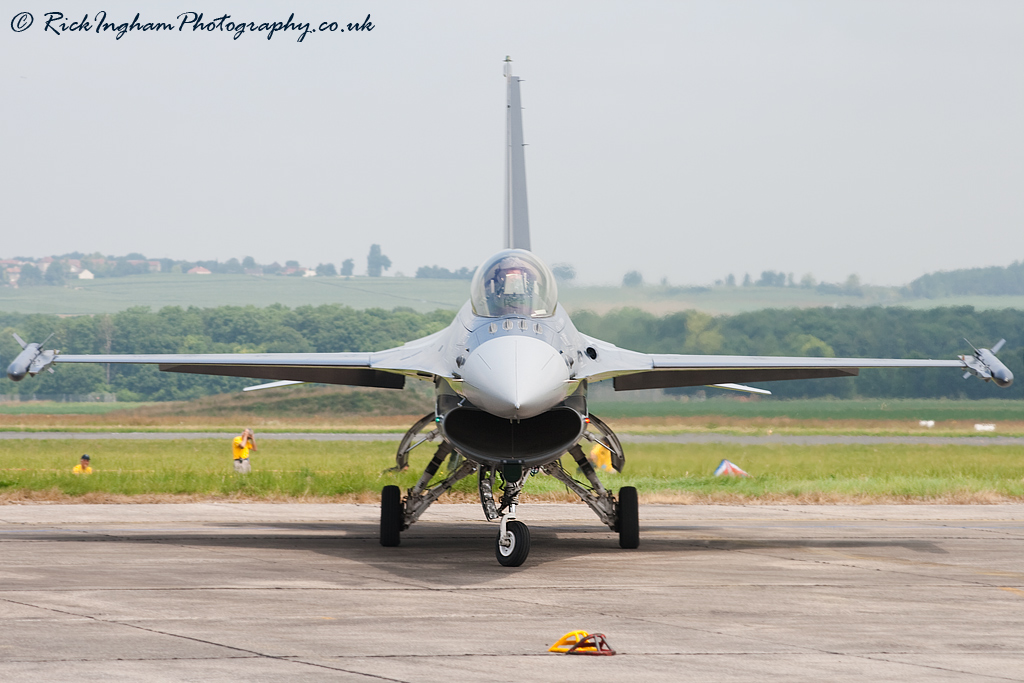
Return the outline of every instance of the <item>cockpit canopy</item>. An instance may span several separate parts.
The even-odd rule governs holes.
[[[517,249],[501,251],[486,261],[477,270],[471,283],[471,303],[475,315],[486,317],[499,317],[509,315],[521,315],[533,317],[547,317],[553,315],[557,304],[557,287],[553,274],[543,262],[529,251]]]

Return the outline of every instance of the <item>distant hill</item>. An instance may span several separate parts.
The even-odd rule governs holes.
[[[1024,295],[1024,263],[1018,261],[1008,266],[1002,267],[997,266],[980,268],[962,269],[926,274],[912,281],[907,287],[911,296],[933,299],[948,297],[981,295],[990,296]]]
[[[469,284],[466,280],[399,277],[268,277],[216,274],[198,276],[164,273],[78,281],[66,287],[0,287],[0,313],[30,313],[68,315],[114,314],[139,305],[158,310],[166,306],[211,308],[221,306],[267,306],[276,302],[290,308],[341,303],[359,310],[378,308],[390,311],[400,306],[424,313],[439,310],[457,311],[469,297]],[[675,287],[655,284],[632,288],[561,284],[559,288],[559,301],[571,312],[586,310],[602,314],[620,308],[636,308],[660,315],[693,309],[719,316],[766,309],[795,309],[833,307],[898,306],[921,309],[943,306],[973,306],[978,309],[1024,308],[1024,290],[1017,295],[914,296],[908,288],[862,286],[861,296],[831,293],[823,288],[755,286]]]

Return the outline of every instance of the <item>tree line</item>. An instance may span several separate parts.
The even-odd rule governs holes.
[[[350,258],[343,259],[338,266],[331,262],[320,263],[314,268],[302,266],[297,260],[288,260],[282,265],[276,261],[271,263],[258,263],[254,257],[231,258],[223,262],[216,260],[187,261],[167,258],[149,259],[141,253],[132,253],[122,256],[70,252],[65,254],[39,259],[21,257],[0,261],[0,284],[15,285],[19,287],[64,286],[77,279],[84,268],[94,278],[112,278],[153,273],[171,273],[208,272],[212,274],[247,275],[263,276],[268,275],[338,277],[351,277],[355,275],[355,260]],[[381,277],[393,264],[379,244],[372,244],[366,258],[366,274],[371,277]],[[414,277],[440,279],[471,279],[475,270],[464,267],[453,271],[439,266],[425,266],[418,269]]]
[[[963,269],[926,274],[912,281],[907,287],[912,295],[925,298],[937,298],[953,296],[982,295],[1000,296],[1005,295],[1024,295],[1024,262],[1017,261],[1007,267],[991,267]]]
[[[676,313],[660,317],[635,309],[623,309],[600,315],[584,311],[572,315],[580,331],[632,350],[654,353],[680,353],[864,357],[951,358],[971,350],[964,338],[979,346],[990,346],[1003,337],[1009,341],[999,356],[1020,380],[1005,391],[972,378],[965,382],[954,369],[904,370],[864,370],[859,377],[760,384],[781,397],[1018,398],[1024,397],[1024,310],[978,311],[970,306],[919,310],[891,307],[766,310],[716,318],[700,312]],[[138,306],[117,314],[72,317],[0,313],[0,363],[7,365],[20,350],[10,333],[38,342],[55,332],[50,344],[66,353],[194,353],[374,351],[395,346],[444,328],[454,317],[450,310],[423,314],[405,308],[356,310],[342,305],[305,306],[293,309],[277,304],[262,308],[229,306],[208,309],[169,307],[156,311]],[[153,366],[68,365],[19,383],[7,382],[0,393],[77,394],[112,391],[122,400],[179,400],[238,390],[254,382],[246,379],[162,373]]]
[[[146,307],[135,307],[116,314],[69,317],[0,313],[0,361],[5,367],[20,350],[11,333],[16,332],[27,340],[41,341],[54,332],[48,346],[72,354],[319,352],[373,351],[393,347],[444,328],[452,319],[454,313],[442,311],[421,314],[409,309],[382,310],[376,309],[358,310],[338,305],[307,306],[293,309],[277,304],[262,308],[231,306],[204,309],[167,307],[155,312]],[[236,391],[255,382],[245,379],[160,372],[155,366],[87,365],[57,366],[54,373],[43,373],[18,383],[7,381],[0,393],[59,394],[115,393],[119,400],[184,400],[212,394]]]
[[[999,356],[1021,381],[1004,390],[970,377],[968,382],[954,369],[926,369],[862,370],[859,377],[762,383],[757,384],[784,398],[833,396],[839,398],[869,397],[888,398],[1024,398],[1024,311],[1010,309],[978,311],[971,306],[937,308],[924,310],[878,306],[863,308],[770,309],[716,318],[701,312],[681,312],[660,317],[635,309],[621,309],[602,316],[583,311],[573,315],[574,324],[583,332],[625,348],[652,353],[688,353],[742,355],[781,355],[834,357],[922,358],[949,359],[972,351],[965,338],[978,347],[990,347],[1002,337],[1008,340]]]

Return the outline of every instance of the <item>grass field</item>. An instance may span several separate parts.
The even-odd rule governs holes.
[[[416,481],[430,453],[415,453],[410,470],[400,474],[383,471],[394,464],[395,442],[334,442],[284,441],[264,442],[252,460],[254,473],[240,477],[232,471],[229,444],[221,440],[143,441],[0,441],[0,502],[39,501],[66,502],[166,502],[213,499],[375,502],[383,485],[395,483],[406,489]],[[968,503],[1024,500],[1024,458],[1015,447],[901,446],[761,446],[644,444],[628,446],[626,472],[602,476],[606,484],[615,489],[627,485],[637,486],[646,502],[929,502]],[[540,474],[527,482],[524,500],[574,500],[556,480]],[[724,457],[751,473],[750,479],[715,478],[712,471]],[[446,499],[464,502],[477,500],[473,477],[461,482]],[[84,447],[93,457],[94,475],[76,477],[70,471]]]
[[[327,278],[259,277],[240,275],[193,276],[174,274],[149,275],[77,281],[70,287],[0,288],[0,310],[9,312],[63,314],[116,313],[132,306],[148,306],[156,310],[167,305],[210,307],[225,305],[265,306],[276,302],[290,307],[338,303],[359,309],[409,307],[421,312],[443,309],[456,311],[468,298],[469,281],[386,277]],[[947,299],[901,299],[889,288],[870,288],[864,297],[834,296],[797,288],[719,287],[699,291],[657,286],[627,288],[608,286],[561,286],[560,301],[570,311],[586,309],[602,314],[615,308],[636,307],[659,315],[686,310],[697,310],[715,314],[732,314],[769,308],[801,308],[831,306],[897,305],[921,308],[956,305],[973,305],[979,309],[1024,308],[1024,297],[959,297]]]

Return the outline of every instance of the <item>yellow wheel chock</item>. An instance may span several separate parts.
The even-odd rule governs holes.
[[[602,655],[607,656],[617,654],[609,645],[604,635],[599,633],[589,634],[585,631],[579,630],[567,633],[548,649],[553,652],[577,655]]]
[[[582,630],[576,630],[568,633],[563,636],[554,644],[549,648],[549,652],[566,653],[590,634]]]

